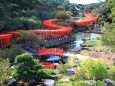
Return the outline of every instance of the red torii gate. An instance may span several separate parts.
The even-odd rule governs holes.
[[[44,65],[42,66],[47,69],[52,69],[53,70],[55,66],[54,63],[50,62],[39,62],[38,64]]]
[[[11,45],[12,39],[12,34],[0,34],[0,48],[5,48]]]
[[[18,31],[11,31],[13,32],[8,32],[8,34],[12,34],[13,38],[19,38],[20,34],[20,32]]]
[[[42,48],[44,49],[39,49],[38,52],[38,56],[51,55],[65,56],[64,55],[64,50],[59,48]],[[48,62],[39,62],[39,64],[43,65],[44,68],[49,69],[54,69],[55,66],[54,63]]]

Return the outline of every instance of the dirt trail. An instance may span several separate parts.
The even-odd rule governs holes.
[[[88,51],[82,51],[78,54],[69,52],[64,55],[66,55],[71,58],[74,57],[72,58],[77,58],[81,61],[87,60],[88,59],[99,60],[99,59],[104,61],[108,63],[106,64],[113,64],[115,61],[115,53],[114,52],[110,52],[106,53],[107,52],[102,52]]]

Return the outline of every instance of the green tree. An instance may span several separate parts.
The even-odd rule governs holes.
[[[115,0],[107,0],[106,2],[101,4],[98,11],[97,12],[102,15],[103,15],[105,20],[107,20],[105,21],[109,23],[104,26],[105,28],[105,30],[102,35],[102,40],[103,44],[110,47],[114,50],[115,50],[115,38],[114,40],[115,34],[115,23],[114,25],[115,19],[115,7],[114,3],[115,5]]]
[[[101,4],[99,3],[93,3],[89,4],[86,4],[84,7],[84,11],[91,11],[96,8]]]
[[[40,78],[36,76],[38,76],[40,71],[42,68],[42,66],[38,64],[38,61],[34,59],[33,58],[30,54],[25,53],[25,54],[18,55],[15,60],[15,61],[17,64],[15,67],[15,68],[12,73],[12,76],[18,80],[22,80],[21,79],[25,81],[29,81],[29,80],[38,78]]]
[[[107,31],[103,33],[102,37],[102,41],[104,45],[109,46],[114,50],[115,50],[115,38],[114,40],[115,34],[115,24],[113,23],[111,24],[108,25],[108,24],[105,26],[106,30]]]
[[[42,79],[46,79],[52,77],[50,76],[56,74],[51,70],[43,69],[41,65],[39,63],[38,65],[38,60],[34,59],[33,56],[27,53],[25,53],[17,56],[16,57],[15,62],[17,63],[14,70],[12,72],[12,76],[18,80],[24,80],[26,82],[30,81],[32,79],[38,80]]]
[[[96,9],[95,8],[95,13],[98,13],[104,16],[104,18],[107,22],[111,22],[112,18],[111,19],[110,14],[112,17],[111,13],[112,13],[114,9],[113,8],[115,7],[114,3],[115,5],[115,1],[113,0],[106,0],[106,2],[101,3],[99,7]]]

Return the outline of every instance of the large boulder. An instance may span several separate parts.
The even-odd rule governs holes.
[[[113,81],[109,79],[106,79],[104,80],[105,86],[115,86],[115,81]]]
[[[46,79],[44,83],[45,85],[46,86],[55,86],[55,81],[51,79],[47,79],[47,81]]]
[[[17,86],[17,82],[16,79],[12,79],[8,82],[7,86]]]

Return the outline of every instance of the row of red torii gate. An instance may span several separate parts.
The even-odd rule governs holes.
[[[95,24],[97,19],[96,17],[91,14],[93,13],[86,12],[85,14],[84,12],[85,18],[82,20],[73,21],[69,20],[61,20],[55,19],[47,20],[43,21],[43,27],[46,29],[40,30],[26,30],[24,31],[32,32],[36,34],[44,39],[54,39],[61,38],[71,35],[72,29],[72,27],[70,26],[62,26],[55,23],[60,22],[66,22],[70,24],[73,24],[78,26],[85,27],[89,26],[91,23]],[[19,38],[20,36],[20,31],[11,31],[13,32],[8,32],[5,34],[0,34],[0,48],[5,48],[11,45],[12,43],[12,39],[15,38]],[[59,49],[55,48],[57,49],[52,49],[53,48],[49,49],[40,49],[38,53],[38,55],[56,55],[63,56],[64,52],[63,50]]]
[[[91,24],[92,23],[96,23],[96,17],[92,15],[93,14],[86,12],[88,13],[84,13],[85,17],[85,19],[76,21],[65,20],[61,20],[55,19],[47,20],[43,21],[43,25],[45,29],[43,30],[26,30],[26,31],[35,33],[36,34],[39,36],[40,36],[44,39],[51,39],[62,38],[66,36],[69,36],[70,35],[72,31],[72,27],[70,26],[65,26],[57,25],[56,22],[66,22],[70,24],[75,24],[73,25],[81,26],[85,27]],[[20,31],[11,31],[13,32],[9,32],[5,34],[0,34],[0,48],[5,48],[11,45],[11,42],[13,38],[18,38],[20,35]]]

